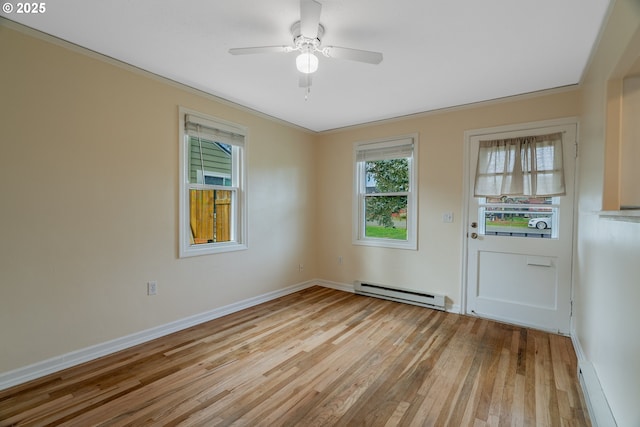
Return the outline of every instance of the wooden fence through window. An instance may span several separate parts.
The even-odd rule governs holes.
[[[192,244],[198,244],[230,241],[231,235],[231,229],[230,225],[231,215],[231,191],[227,190],[190,190],[190,224],[192,239]]]

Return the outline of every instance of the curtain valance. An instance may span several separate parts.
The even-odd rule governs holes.
[[[563,133],[559,133],[505,139],[480,141],[474,191],[474,197],[527,196],[557,196],[565,194],[562,142]]]

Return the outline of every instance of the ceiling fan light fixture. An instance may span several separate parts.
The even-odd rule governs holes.
[[[315,72],[318,68],[318,59],[312,52],[306,51],[297,56],[296,61],[296,66],[299,71],[306,74],[310,74]]]

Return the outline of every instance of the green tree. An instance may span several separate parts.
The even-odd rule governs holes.
[[[377,193],[379,194],[390,193],[404,192],[409,190],[409,168],[408,159],[404,158],[398,159],[371,161],[365,163],[367,178],[367,194]],[[376,221],[379,225],[387,227],[395,227],[392,218],[392,214],[398,214],[407,208],[407,196],[392,195],[386,196],[382,196],[366,197],[366,221]]]

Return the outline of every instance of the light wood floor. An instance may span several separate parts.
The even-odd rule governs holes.
[[[350,426],[452,426],[517,425],[540,426],[589,425],[576,376],[576,357],[569,338],[518,327],[318,287],[314,287],[2,392],[0,392],[0,425],[138,426],[153,425]]]

